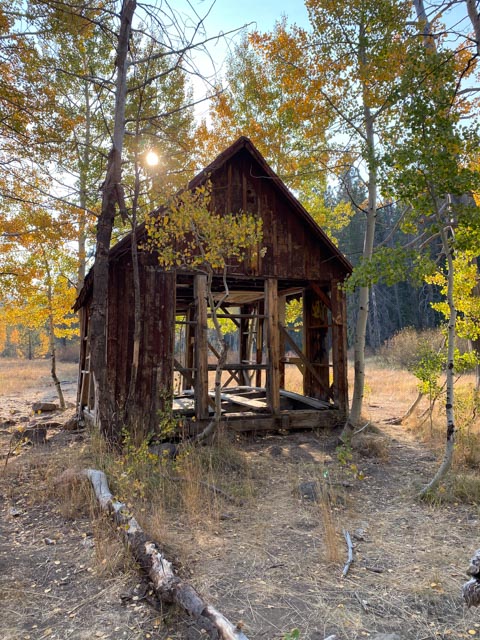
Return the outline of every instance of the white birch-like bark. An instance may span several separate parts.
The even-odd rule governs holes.
[[[454,396],[454,357],[456,330],[456,311],[453,294],[454,290],[454,274],[453,247],[449,244],[448,231],[443,227],[440,232],[443,250],[445,253],[447,261],[447,298],[449,313],[447,344],[446,396],[446,411],[447,427],[446,446],[443,460],[435,475],[432,479],[420,492],[419,496],[423,498],[429,493],[435,490],[446,475],[452,464],[455,441]]]
[[[83,87],[84,91],[85,109],[84,136],[85,134],[84,147],[80,154],[79,163],[79,207],[80,211],[78,215],[78,261],[77,284],[77,294],[80,294],[83,286],[86,273],[86,246],[87,224],[88,215],[87,208],[87,176],[91,158],[91,108],[89,87],[87,81],[84,81]]]
[[[340,436],[341,442],[348,442],[356,427],[360,423],[363,404],[365,380],[365,353],[366,331],[369,309],[369,286],[361,286],[359,293],[359,303],[355,334],[354,351],[354,386],[350,414]],[[367,101],[366,90],[364,85],[363,90],[363,104],[365,135],[367,154],[368,176],[368,198],[367,215],[363,254],[363,260],[366,264],[371,260],[373,253],[375,230],[377,214],[377,169],[376,165],[374,117]],[[359,51],[359,61],[361,66],[366,66],[366,53],[364,47],[360,44]],[[359,41],[362,42],[362,33]]]
[[[465,0],[467,7],[467,11],[474,31],[476,43],[477,56],[480,56],[480,15],[477,9],[477,5],[478,3],[474,0]]]
[[[53,298],[53,292],[51,271],[47,259],[44,257],[44,262],[47,279],[48,320],[48,332],[50,352],[51,368],[51,376],[54,383],[59,400],[60,408],[63,410],[66,406],[61,384],[56,371],[56,353],[55,338],[54,321]]]

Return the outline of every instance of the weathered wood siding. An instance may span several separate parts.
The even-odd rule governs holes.
[[[149,429],[155,429],[158,422],[158,411],[162,409],[165,398],[171,393],[173,381],[173,362],[175,323],[175,275],[161,270],[150,255],[142,255],[140,262],[140,284],[142,304],[142,338],[134,404],[142,408],[143,415],[148,415]],[[109,298],[107,326],[107,371],[109,392],[115,400],[115,409],[120,412],[125,406],[129,390],[133,349],[134,315],[134,299],[132,269],[130,260],[124,257],[110,264]]]
[[[230,370],[239,382],[250,383],[249,371],[257,387],[266,386],[269,411],[273,417],[264,428],[289,424],[290,417],[281,411],[279,389],[285,385],[285,350],[294,349],[296,363],[304,371],[304,393],[325,401],[334,400],[342,412],[347,408],[347,369],[345,295],[339,285],[350,271],[350,264],[337,250],[271,170],[249,140],[241,138],[191,181],[190,189],[203,184],[208,177],[212,184],[212,205],[219,214],[246,212],[261,218],[263,223],[263,238],[242,262],[228,261],[229,288],[239,296],[236,301],[240,307],[240,362]],[[128,402],[134,339],[134,291],[130,248],[131,236],[127,236],[110,251],[107,333],[107,380],[113,406],[118,418],[138,416],[145,432],[156,430],[158,415],[172,389],[173,381],[176,313],[186,314],[186,352],[185,365],[188,375],[183,385],[190,387],[193,380],[197,424],[209,419],[208,372],[212,367],[208,362],[207,319],[204,276],[180,270],[177,275],[162,271],[154,254],[140,250],[140,284],[142,332],[137,380],[132,402]],[[284,328],[286,298],[299,295],[304,295],[304,333],[303,350],[292,342]],[[86,321],[93,277],[91,273],[77,302],[77,308],[83,308]],[[89,399],[89,378],[84,376],[78,402],[93,407],[93,399]],[[88,370],[88,340],[82,341],[81,368]],[[217,273],[213,281],[214,289],[222,290],[223,281]],[[146,230],[141,224],[137,233],[141,245]],[[85,320],[82,324],[82,335],[88,334]],[[302,418],[302,425],[311,420],[309,416]],[[255,294],[242,299],[247,291]],[[248,313],[258,316],[250,320]],[[162,207],[156,213],[162,215]]]
[[[318,237],[307,222],[303,220],[292,210],[292,206],[275,186],[275,181],[265,175],[262,169],[245,149],[211,175],[214,207],[217,211],[224,214],[244,211],[261,217],[263,221],[263,238],[260,246],[267,250],[263,258],[258,256],[255,265],[249,259],[243,265],[239,265],[235,271],[248,275],[294,279],[307,279],[327,282],[334,278],[342,280],[345,274],[344,270],[333,257],[328,246],[323,251]]]

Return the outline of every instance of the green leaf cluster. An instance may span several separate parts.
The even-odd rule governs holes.
[[[428,255],[420,254],[414,249],[405,249],[401,247],[380,247],[375,252],[369,261],[361,260],[345,283],[346,290],[350,292],[361,286],[371,286],[381,281],[390,286],[396,283],[409,279],[413,282],[420,283],[426,273],[435,273],[435,263]]]
[[[166,268],[178,268],[222,270],[245,258],[248,251],[253,262],[260,250],[260,243],[262,236],[262,220],[245,212],[220,214],[214,210],[212,201],[211,184],[207,183],[192,190],[186,190],[177,196],[157,215],[151,215],[146,219],[147,240],[146,247],[157,252],[159,263]]]

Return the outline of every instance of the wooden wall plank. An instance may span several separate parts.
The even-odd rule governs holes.
[[[261,364],[263,360],[264,336],[265,321],[263,317],[258,317],[256,321],[256,346],[255,361],[257,365]],[[255,375],[255,383],[257,387],[262,387],[262,371],[258,369]],[[257,303],[257,312],[258,316],[263,316],[265,312],[265,305],[263,300]]]
[[[195,315],[194,308],[190,306],[187,310],[186,317],[187,324],[185,326],[185,368],[189,370],[190,380],[186,377],[182,376],[182,389],[184,390],[192,388],[194,361],[194,353],[195,333],[193,324]]]
[[[285,343],[285,338],[283,332],[279,331],[279,389],[285,389],[285,360],[284,362],[286,344]],[[279,296],[278,301],[278,313],[279,323],[281,326],[285,326],[286,308],[286,296]]]
[[[266,386],[267,400],[271,412],[275,414],[279,412],[280,408],[280,369],[279,371],[280,357],[279,324],[278,299],[278,283],[276,279],[268,277],[265,281],[265,311],[267,327],[267,367]]]
[[[305,356],[317,373],[316,377],[307,369],[304,376],[304,393],[309,396],[327,401],[329,397],[329,358],[327,337],[328,333],[328,312],[325,305],[310,287],[304,291],[303,302],[303,315],[304,349]]]
[[[132,350],[129,346],[129,325],[130,317],[133,312],[133,307],[131,293],[131,284],[132,278],[130,261],[122,260],[110,268],[117,270],[118,303],[117,324],[117,345],[115,379],[115,394],[114,401],[116,409],[119,411],[124,408],[128,391],[128,378],[129,372],[128,357],[131,356]]]
[[[340,287],[339,282],[334,280],[331,284],[332,322],[332,348],[333,370],[333,378],[334,400],[341,411],[348,413],[348,371],[347,348],[346,293]]]
[[[119,269],[117,264],[110,264],[109,269],[108,300],[107,313],[107,384],[108,392],[112,398],[116,398],[117,392],[117,367],[118,353],[121,346],[118,339],[118,326],[119,322],[118,315],[122,312],[119,308],[119,293],[123,288],[120,278],[124,273],[123,269]]]
[[[197,419],[207,418],[209,414],[208,407],[209,403],[208,398],[208,351],[207,328],[207,275],[199,274],[194,276],[195,316],[195,385],[194,389],[195,405],[195,414]]]

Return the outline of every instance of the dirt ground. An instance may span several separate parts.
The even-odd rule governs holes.
[[[344,465],[336,450],[336,432],[278,434],[241,436],[235,445],[248,462],[252,496],[242,507],[222,504],[219,517],[208,526],[193,527],[185,519],[165,524],[184,572],[199,591],[234,623],[242,619],[249,640],[280,640],[296,627],[302,640],[320,640],[335,633],[337,640],[368,638],[383,640],[448,640],[480,636],[480,615],[463,605],[460,592],[469,558],[478,545],[479,507],[465,504],[431,505],[418,502],[414,495],[439,464],[434,454],[401,426],[392,426],[387,420],[402,414],[414,396],[393,398],[391,384],[385,384],[367,398],[366,413],[386,437],[381,458],[357,454]],[[109,541],[108,555],[120,558],[116,566],[105,566],[98,553],[103,541],[95,529],[88,508],[71,519],[52,491],[49,460],[61,460],[60,468],[90,436],[51,427],[46,446],[25,447],[6,464],[1,459],[0,578],[0,636],[6,640],[126,639],[193,640],[204,637],[184,615],[170,608],[161,610],[151,602],[146,584],[118,546]],[[32,386],[19,390],[7,388],[0,401],[0,453],[6,455],[13,430],[30,418],[32,401],[55,399],[46,376]],[[331,516],[337,534],[329,538],[323,506],[303,496],[298,484],[323,478],[330,488]],[[345,529],[354,539],[354,561],[346,577],[341,577],[348,551],[342,534]],[[75,392],[75,367],[67,367],[62,378],[68,401],[73,402]],[[383,373],[395,381],[395,372]],[[328,559],[337,552],[338,560]]]

